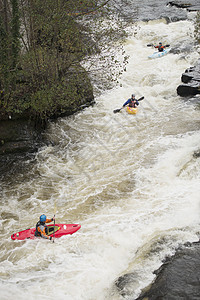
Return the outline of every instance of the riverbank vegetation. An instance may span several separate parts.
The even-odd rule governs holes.
[[[196,17],[195,28],[195,37],[198,44],[200,44],[200,12],[198,12]]]
[[[80,65],[84,57],[88,58],[95,53],[101,53],[102,40],[110,42],[115,40],[115,37],[120,35],[119,28],[108,27],[106,31],[102,32],[102,23],[105,18],[109,19],[109,9],[108,5],[110,1],[88,0],[42,0],[0,0],[0,32],[1,36],[0,47],[0,119],[26,117],[38,120],[46,120],[51,117],[70,113],[76,111],[82,104],[93,102],[93,89],[87,71]],[[82,23],[83,18],[87,21]]]

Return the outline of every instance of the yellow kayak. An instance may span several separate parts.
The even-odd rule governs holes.
[[[127,106],[126,109],[127,113],[132,114],[136,114],[138,110],[137,106],[136,108]]]

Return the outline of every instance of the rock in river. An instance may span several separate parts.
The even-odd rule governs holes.
[[[158,271],[156,271],[157,276],[154,282],[144,290],[141,294],[136,300],[156,300],[160,299],[165,300],[184,300],[188,299],[195,300],[200,299],[200,242],[189,244],[181,249],[178,250],[174,256],[166,260],[166,261],[161,267]]]
[[[181,79],[183,83],[184,84],[179,85],[177,89],[178,96],[179,95],[185,97],[200,94],[200,59],[199,59],[196,65],[185,70],[185,73],[183,73]]]

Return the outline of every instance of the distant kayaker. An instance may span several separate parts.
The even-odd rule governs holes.
[[[55,217],[51,218],[52,219],[48,219],[47,220],[46,215],[42,214],[44,215],[41,215],[39,220],[36,225],[35,237],[36,236],[41,236],[43,238],[53,240],[51,239],[55,239],[47,235],[47,225],[44,223],[49,223],[55,220]]]
[[[136,99],[135,98],[135,94],[132,94],[131,98],[126,101],[123,105],[123,107],[127,106],[128,105],[130,107],[134,107],[134,108],[138,106],[139,104],[138,100]]]
[[[160,52],[163,52],[164,48],[165,50],[165,45],[164,47],[160,41],[159,44],[160,45],[155,46],[154,44],[154,48],[158,48],[159,53]]]

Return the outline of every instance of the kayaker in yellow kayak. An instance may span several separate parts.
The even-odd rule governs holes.
[[[123,104],[123,108],[124,107],[128,105],[129,107],[133,107],[136,108],[139,104],[138,100],[136,99],[135,98],[135,94],[132,94],[131,98],[130,98]]]
[[[139,101],[143,100],[144,98],[144,96],[138,99],[138,100],[136,99],[135,98],[135,94],[132,94],[131,98],[126,101],[120,109],[116,109],[112,112],[116,113],[120,112],[123,108],[127,107],[127,106],[131,108],[135,108],[136,109],[139,104]]]
[[[49,223],[55,220],[55,217],[51,218],[52,219],[48,219],[47,220],[46,215],[42,214],[44,215],[41,215],[39,220],[36,225],[35,237],[36,236],[41,236],[43,238],[53,240],[51,239],[55,239],[47,235],[47,227],[46,223]]]

